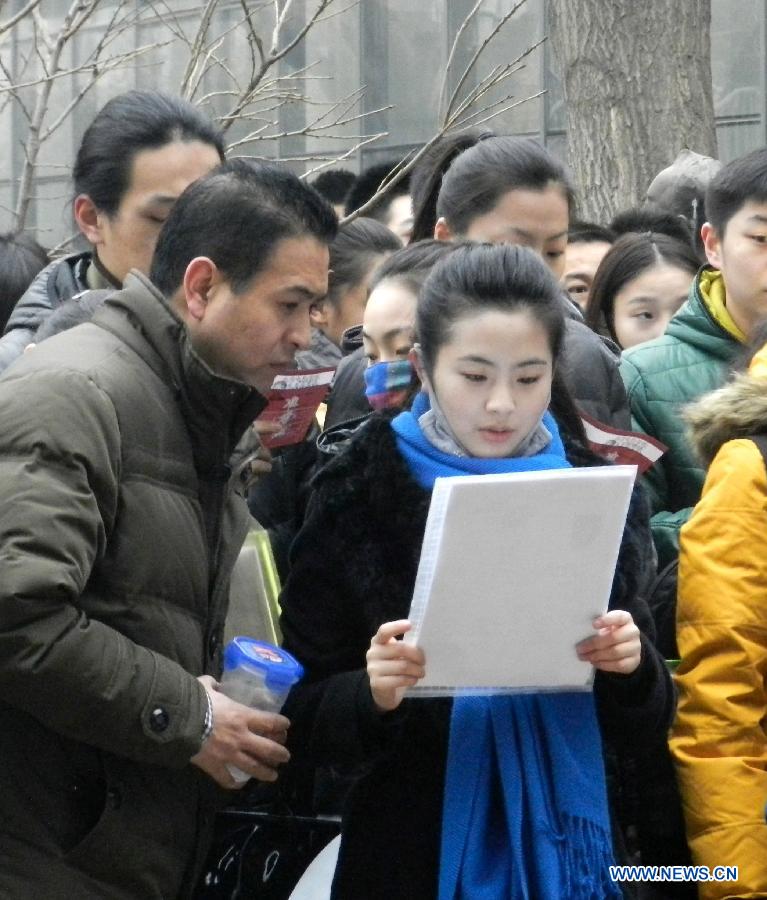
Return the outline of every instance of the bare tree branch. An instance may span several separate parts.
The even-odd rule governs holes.
[[[445,68],[439,95],[438,105],[441,110],[446,96],[449,74],[460,39],[484,1],[485,0],[476,0],[475,4],[466,16],[457,30],[448,57]]]
[[[28,130],[24,150],[24,162],[19,182],[14,226],[18,230],[23,229],[32,203],[32,185],[42,145],[66,118],[61,114],[48,129],[43,128],[49,107],[51,94],[56,77],[61,77],[60,64],[65,47],[94,14],[101,0],[73,0],[56,35],[49,37],[44,21],[36,8],[33,13],[40,41],[35,41],[36,49],[40,58],[44,76],[38,83],[34,106],[28,124]],[[65,112],[70,114],[92,83],[72,99]],[[98,66],[94,65],[91,72],[91,81],[95,82],[100,74]],[[126,0],[120,0],[112,18],[113,24],[119,12],[124,6]],[[97,52],[101,52],[107,40],[103,35],[97,46]],[[125,57],[132,59],[138,54],[130,51]],[[105,70],[115,67],[107,64]],[[19,86],[15,85],[14,90],[18,91]]]
[[[359,149],[384,137],[388,136],[388,132],[380,132],[365,139],[357,143],[344,153],[340,155],[335,155],[326,159],[322,165],[313,168],[304,173],[300,178],[305,179],[318,172],[319,172],[332,165],[337,164],[353,156]]]
[[[230,144],[229,153],[286,138],[299,139],[299,151],[282,159],[305,165],[304,179],[354,156],[362,149],[388,136],[388,132],[365,133],[368,118],[392,109],[391,104],[364,111],[365,85],[336,98],[324,99],[314,82],[332,80],[320,67],[322,60],[300,65],[285,65],[292,51],[307,39],[311,29],[358,6],[361,0],[257,0],[204,0],[196,7],[193,0],[183,7],[174,0],[68,0],[63,21],[44,16],[41,0],[17,0],[25,6],[0,26],[0,39],[15,27],[33,30],[12,63],[0,58],[0,111],[12,103],[28,121],[13,225],[23,227],[34,199],[34,185],[43,166],[41,148],[71,117],[101,78],[120,69],[143,65],[140,58],[171,44],[168,55],[182,53],[184,60],[177,90],[183,96],[217,116],[224,132],[237,125],[237,139]],[[382,183],[373,198],[345,221],[365,213],[402,179],[443,134],[478,125],[506,113],[532,98],[516,99],[509,80],[524,67],[524,60],[541,42],[530,47],[516,59],[477,73],[482,54],[525,0],[510,0],[511,10],[495,18],[489,34],[474,51],[451,92],[449,85],[462,43],[466,41],[470,26],[478,20],[484,0],[474,0],[454,37],[440,83],[439,108],[444,110],[435,133],[421,148],[406,157]],[[122,52],[120,41],[136,24],[149,21],[159,40]],[[62,65],[71,42],[101,9],[107,13],[97,28],[87,27],[87,40],[78,40],[77,64]],[[303,108],[302,124],[284,128],[279,111],[289,103]],[[73,88],[63,97],[53,93],[55,84],[73,77]],[[235,35],[238,59],[231,53],[230,35]],[[53,249],[59,253],[73,238]],[[0,13],[8,6],[0,0]],[[337,154],[328,147],[341,146]],[[56,167],[45,163],[45,172]]]
[[[463,122],[457,124],[458,130],[462,130],[471,127],[476,127],[496,117],[514,109],[523,104],[538,98],[547,93],[545,89],[534,94],[521,99],[503,108],[476,120],[470,121],[471,117]],[[474,115],[480,115],[492,107],[486,107],[486,108],[478,112]]]
[[[261,63],[264,61],[264,56],[263,45],[258,34],[252,18],[252,12],[248,7],[247,0],[239,0],[245,16],[244,20],[248,30],[247,41],[251,56],[251,73],[255,72],[258,64],[254,51],[258,52]]]
[[[362,0],[352,0],[348,6],[333,11],[319,17],[315,20],[315,24],[319,24],[323,22],[328,21],[349,11],[360,6]]]
[[[452,93],[444,114],[443,122],[448,121],[453,110],[453,107],[466,80],[478,61],[485,49],[498,33],[499,33],[506,23],[527,0],[519,0],[499,21],[494,27],[486,39],[482,42],[473,55],[465,69]]]
[[[496,67],[472,89],[454,111],[450,119],[451,123],[455,124],[460,116],[470,107],[475,104],[487,94],[490,89],[497,86],[524,68],[523,61],[546,40],[545,36],[527,48],[514,60],[509,63]]]
[[[30,0],[30,2],[7,21],[3,23],[0,23],[0,36],[14,27],[23,19],[38,7],[41,1],[42,0]]]
[[[191,45],[189,59],[179,87],[179,93],[188,100],[193,94],[188,91],[203,50],[213,15],[219,3],[219,0],[208,0],[203,10],[200,23]]]
[[[51,136],[66,120],[87,94],[96,84],[100,78],[112,70],[122,67],[142,55],[152,50],[157,49],[165,44],[158,43],[144,46],[131,51],[127,51],[119,56],[110,58],[100,69],[96,64],[91,67],[90,78],[80,89],[73,99],[67,104],[57,118],[46,130],[41,136],[41,142],[48,140]]]
[[[279,5],[279,0],[274,0],[275,14],[275,24],[272,36],[272,42],[269,55],[272,56],[278,52],[279,43],[281,31],[287,17],[289,11],[292,4],[292,0],[285,0],[281,11]]]
[[[429,149],[449,131],[456,131],[465,130],[465,127],[457,127],[455,113],[448,122],[438,129],[437,133],[408,158],[396,166],[383,181],[373,196],[359,208],[341,220],[341,224],[345,224],[363,215],[372,208],[398,183],[410,172]],[[505,108],[491,113],[481,120],[482,122],[490,120],[505,111]],[[522,100],[518,101],[509,108],[513,108],[530,99],[526,97]],[[475,121],[474,125],[481,124]],[[540,92],[537,96],[545,92]]]
[[[284,57],[303,40],[320,15],[326,10],[333,0],[319,0],[317,8],[293,39],[279,49],[274,38],[279,39],[279,31],[276,25],[273,37],[272,48],[251,79],[242,96],[230,111],[220,119],[221,125],[223,131],[228,130],[242,111],[251,101],[259,84],[268,70]],[[287,0],[281,12],[279,10],[279,0],[274,0],[278,11],[277,24],[281,24],[284,20],[284,15],[289,7],[292,0]]]

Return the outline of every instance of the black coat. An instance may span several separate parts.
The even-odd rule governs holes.
[[[15,306],[7,323],[3,336],[0,340],[0,373],[23,353],[25,347],[32,341],[38,328],[47,317],[64,302],[87,289],[86,274],[93,252],[87,251],[58,259],[47,266],[37,275]]]
[[[405,700],[396,712],[380,716],[374,708],[365,667],[365,654],[380,623],[407,617],[431,495],[414,481],[397,449],[387,415],[376,414],[360,431],[346,450],[319,473],[305,523],[292,549],[292,569],[282,596],[284,646],[306,665],[306,679],[292,692],[284,713],[292,719],[289,738],[294,767],[366,764],[365,773],[351,790],[344,815],[344,833],[333,896],[339,898],[374,898],[426,900],[436,895],[442,799],[451,700]],[[642,665],[629,677],[596,673],[595,693],[602,734],[611,744],[637,747],[666,733],[674,709],[673,687],[662,660],[648,638],[643,638]],[[610,607],[628,609],[643,632],[652,634],[652,622],[642,594],[654,571],[647,505],[638,489],[634,494],[620,555]],[[569,447],[568,456],[574,465],[603,464],[591,452]]]

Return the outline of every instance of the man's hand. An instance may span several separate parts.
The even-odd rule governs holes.
[[[234,701],[218,690],[218,684],[209,676],[201,676],[198,680],[203,684],[211,699],[213,718],[213,730],[191,762],[203,770],[221,786],[229,789],[242,787],[246,782],[237,782],[226,767],[230,765],[261,781],[274,782],[278,776],[277,767],[289,761],[290,755],[285,746],[289,721],[282,715],[255,710]]]
[[[259,478],[272,471],[272,456],[270,451],[262,442],[263,437],[267,437],[279,433],[282,427],[279,422],[255,420],[251,427],[251,431],[246,438],[249,450],[237,463],[234,473],[236,479],[244,491],[248,491]]]
[[[396,638],[411,629],[411,624],[406,619],[382,624],[372,639],[366,658],[372,696],[379,711],[386,712],[396,709],[400,704],[407,688],[416,684],[419,679],[423,678],[425,661],[422,649],[405,643]]]

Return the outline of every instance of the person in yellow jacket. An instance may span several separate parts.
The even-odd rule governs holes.
[[[710,463],[701,499],[681,532],[677,632],[681,661],[677,674],[679,703],[670,743],[678,774],[693,862],[707,867],[738,866],[737,881],[699,883],[700,899],[767,897],[767,733],[764,726],[767,719],[767,470],[758,443],[767,437],[767,345],[755,355],[748,373],[736,376],[732,382],[698,401],[685,412],[694,446],[704,462]]]

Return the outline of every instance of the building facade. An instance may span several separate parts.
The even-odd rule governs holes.
[[[220,0],[195,5],[185,0],[92,0],[93,11],[61,46],[53,68],[51,52],[56,51],[72,0],[41,0],[36,21],[29,16],[0,37],[0,122],[6,152],[0,154],[0,231],[14,227],[29,164],[30,132],[42,138],[31,172],[25,227],[51,248],[72,234],[70,168],[79,141],[90,119],[110,96],[136,86],[186,93],[225,122],[232,154],[283,159],[303,174],[348,153],[338,165],[354,169],[400,157],[436,133],[453,92],[459,102],[490,73],[522,56],[514,71],[459,118],[462,124],[483,123],[491,111],[503,111],[486,124],[496,132],[535,137],[561,158],[566,158],[565,110],[556,62],[546,41],[546,0],[526,0],[472,65],[473,57],[513,5],[510,0],[486,0],[465,25],[476,0],[334,0],[302,38],[302,32],[320,0],[288,0],[284,20],[276,21],[273,4]],[[765,90],[765,0],[712,0],[712,74],[720,158],[726,161],[767,142],[767,94]],[[269,50],[289,50],[269,69],[250,101],[246,93]],[[2,7],[6,22],[27,0],[11,0]]]

